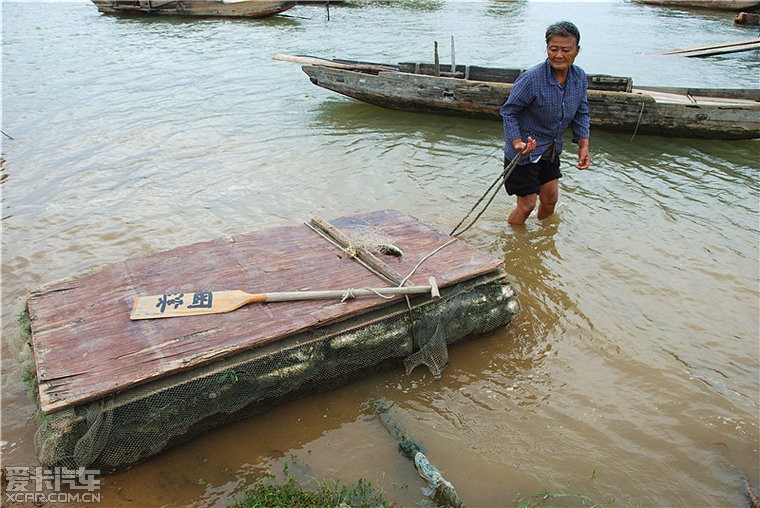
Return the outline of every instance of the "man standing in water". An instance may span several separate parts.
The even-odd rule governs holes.
[[[539,200],[538,220],[553,215],[558,196],[558,181],[561,177],[559,155],[562,151],[564,131],[572,125],[573,141],[578,144],[578,169],[587,169],[591,162],[589,150],[590,118],[587,94],[588,83],[585,71],[573,63],[579,52],[580,32],[573,23],[563,21],[548,26],[545,35],[548,58],[543,62],[528,69],[517,78],[507,100],[500,110],[503,120],[505,140],[505,163],[509,163],[519,152],[523,155],[514,171],[504,183],[509,195],[517,195],[517,204],[507,219],[510,224],[519,225],[524,224]]]

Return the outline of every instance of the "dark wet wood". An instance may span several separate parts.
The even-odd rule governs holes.
[[[306,301],[249,305],[230,313],[161,320],[130,321],[129,316],[133,297],[167,292],[242,289],[255,292],[356,288],[386,285],[384,281],[304,224],[204,242],[118,263],[93,274],[53,284],[31,294],[28,301],[39,385],[40,407],[45,414],[94,399],[262,345],[325,324],[343,320],[390,304],[382,299],[355,299],[339,305],[332,301]],[[420,222],[397,211],[381,211],[329,221],[341,230],[365,226],[376,227],[405,253],[401,258],[379,254],[394,271],[407,275],[423,257],[451,239]],[[433,275],[441,287],[500,269],[503,263],[458,240],[426,260],[409,281],[415,285],[425,285]]]

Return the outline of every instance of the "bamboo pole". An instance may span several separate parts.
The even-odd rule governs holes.
[[[350,255],[366,266],[372,271],[380,275],[396,285],[402,285],[404,278],[392,268],[377,257],[364,247],[353,247],[349,238],[341,231],[321,217],[315,216],[310,220],[309,225],[318,232],[328,237],[337,244]],[[409,285],[409,281],[404,285]]]

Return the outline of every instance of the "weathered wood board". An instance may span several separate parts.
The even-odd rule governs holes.
[[[701,57],[747,51],[760,49],[760,39],[754,38],[744,40],[719,43],[687,48],[680,48],[666,51],[659,53],[665,55],[674,55],[686,57]]]
[[[272,343],[283,337],[388,305],[386,300],[367,298],[338,303],[331,301],[304,301],[248,305],[231,313],[156,320],[131,321],[129,316],[134,296],[165,293],[240,289],[253,292],[312,290],[373,287],[387,283],[304,224],[199,243],[115,264],[93,274],[55,283],[32,293],[28,300],[33,346],[36,360],[41,411],[48,413],[95,399],[244,351]],[[382,256],[385,261],[400,274],[407,275],[422,258],[451,239],[408,215],[395,211],[379,211],[330,221],[342,231],[369,226],[380,231],[405,253],[401,258]],[[425,261],[410,279],[411,284],[424,285],[432,275],[441,287],[500,269],[504,261],[486,255],[458,239]]]

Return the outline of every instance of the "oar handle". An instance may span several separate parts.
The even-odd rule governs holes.
[[[130,318],[136,320],[226,313],[251,303],[279,302],[326,299],[338,299],[345,300],[357,297],[376,296],[390,298],[401,295],[430,293],[433,298],[441,297],[434,277],[430,277],[428,286],[410,286],[317,291],[303,291],[260,293],[247,293],[241,290],[207,291],[192,293],[166,293],[159,295],[135,297]]]
[[[434,288],[430,285],[424,286],[389,287],[381,288],[364,288],[340,290],[335,290],[292,292],[278,292],[259,294],[250,294],[247,303],[262,302],[278,302],[327,299],[350,299],[350,298],[371,296],[390,297],[409,294],[420,294],[431,293]],[[257,299],[263,296],[265,299]]]

